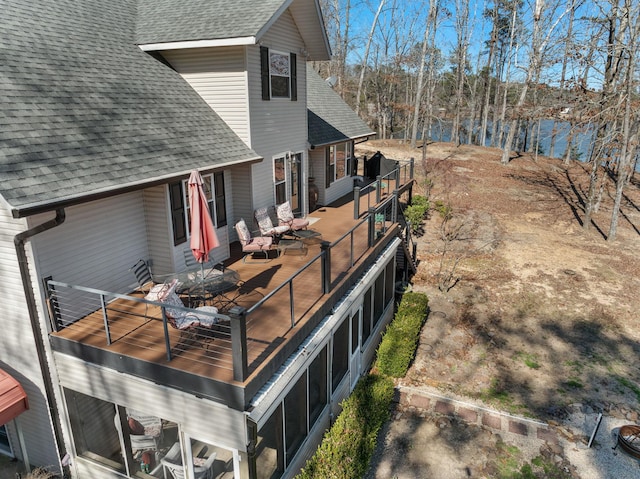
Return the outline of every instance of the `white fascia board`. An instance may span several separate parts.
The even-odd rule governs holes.
[[[222,39],[189,41],[143,44],[137,46],[143,51],[158,51],[165,50],[188,49],[231,46],[246,45],[255,45],[257,41],[255,36],[247,36],[249,37],[226,38]]]

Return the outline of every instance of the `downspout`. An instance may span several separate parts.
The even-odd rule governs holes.
[[[25,243],[29,238],[60,225],[65,221],[65,210],[61,208],[56,210],[56,217],[32,228],[17,234],[14,239],[20,272],[32,330],[36,344],[38,360],[43,376],[46,398],[53,424],[55,438],[61,462],[66,454],[60,420],[48,363],[45,355],[44,342],[38,318],[38,313],[28,265]]]

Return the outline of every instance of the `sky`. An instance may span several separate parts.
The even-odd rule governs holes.
[[[386,0],[376,28],[375,36],[376,41],[369,54],[370,63],[377,54],[380,59],[386,55],[391,57],[397,52],[403,53],[414,44],[422,41],[429,1],[421,0]],[[361,64],[366,42],[380,0],[351,0],[350,27],[351,47],[348,62],[352,64]],[[487,49],[486,42],[491,26],[488,20],[484,18],[483,11],[492,3],[488,0],[470,0],[468,22],[470,27],[469,50],[469,62],[473,71],[486,60]],[[457,17],[456,0],[440,0],[440,19],[436,36],[436,44],[446,60],[454,50],[457,42],[456,35],[456,26]],[[568,15],[564,12],[569,1],[559,1],[556,10],[551,9],[553,2],[546,0],[547,8],[545,15],[549,19],[543,30],[560,36],[566,31]],[[564,42],[557,42],[555,50],[547,49],[547,54],[556,60],[555,65],[546,69],[544,82],[552,84],[559,79],[560,61],[564,56]],[[532,14],[536,0],[523,0],[522,16],[523,26],[526,32],[523,41],[531,38],[532,23]],[[527,65],[528,45],[522,44],[512,62],[514,79],[522,75]],[[596,4],[591,0],[582,0],[581,5],[577,11],[576,18],[581,19],[596,13]],[[574,32],[581,44],[588,42],[587,33],[582,25],[582,30],[576,28]],[[593,80],[597,85],[599,81],[596,75]],[[341,0],[343,6],[347,1]]]

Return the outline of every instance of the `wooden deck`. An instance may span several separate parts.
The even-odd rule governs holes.
[[[171,361],[166,354],[165,329],[160,308],[131,301],[117,299],[109,304],[108,313],[111,344],[107,343],[102,310],[97,311],[53,334],[54,349],[71,354],[83,356],[78,351],[91,352],[91,358],[106,352],[127,358],[242,387],[233,379],[232,344],[229,324],[218,324],[213,331],[195,331],[188,335],[171,327],[167,328],[171,354]],[[286,286],[257,309],[247,315],[247,338],[246,343],[249,375],[243,383],[249,382],[308,321],[326,301],[322,293],[321,264],[319,259],[292,281],[292,287]],[[308,216],[312,222],[309,228],[321,233],[321,238],[304,241],[308,251],[303,256],[299,250],[290,250],[277,257],[274,250],[271,254],[271,260],[265,263],[250,259],[243,263],[240,246],[237,242],[231,245],[231,256],[224,265],[238,272],[241,280],[239,290],[227,294],[236,297],[233,303],[248,310],[284,283],[319,255],[321,241],[333,243],[362,221],[353,219],[353,201],[345,201],[340,204],[320,208]],[[333,286],[337,286],[350,276],[344,273],[351,261],[351,238],[347,239],[331,250],[332,275],[330,279]],[[353,234],[353,249],[361,262],[374,253],[374,249],[368,249],[367,222]],[[292,328],[290,291],[293,291],[295,326]]]

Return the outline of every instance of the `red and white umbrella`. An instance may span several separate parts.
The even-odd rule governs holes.
[[[191,226],[190,229],[190,247],[195,258],[201,264],[209,260],[209,252],[220,245],[210,213],[207,199],[204,193],[202,177],[198,171],[194,170],[191,173],[188,183],[189,201]]]

